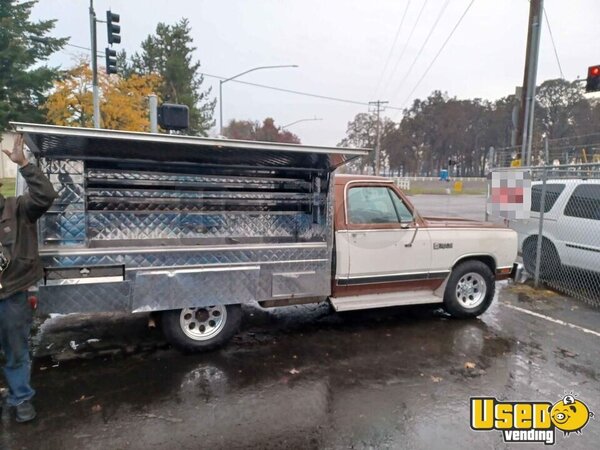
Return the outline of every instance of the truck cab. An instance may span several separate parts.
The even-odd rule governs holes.
[[[509,278],[516,256],[516,234],[504,226],[462,219],[421,216],[404,193],[388,178],[339,175],[335,177],[335,280],[333,284],[331,302],[338,311],[366,308],[427,303],[443,303],[455,316],[466,317],[477,316],[486,310],[494,296],[494,280]]]

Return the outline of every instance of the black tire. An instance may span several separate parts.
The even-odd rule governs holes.
[[[180,309],[165,311],[161,314],[161,326],[165,337],[170,344],[181,351],[188,353],[204,352],[216,349],[226,344],[238,331],[242,320],[242,312],[241,305],[237,304],[220,307]],[[189,335],[194,335],[193,329],[198,325],[191,326],[191,322],[189,322],[189,332],[184,331],[184,317],[191,316],[196,324],[204,324],[210,322],[210,312],[211,308],[223,310],[227,313],[221,315],[223,323],[219,325],[219,329],[207,337],[198,336],[200,333],[198,328],[196,339]],[[209,314],[209,317],[203,322],[195,321],[200,319],[196,316],[200,314]]]
[[[553,278],[560,272],[561,262],[558,253],[553,243],[548,238],[542,238],[542,248],[541,253],[542,255],[540,267],[540,278],[548,280]],[[524,242],[522,251],[523,263],[526,271],[533,277],[535,273],[538,236],[534,236],[529,238]]]
[[[458,264],[452,271],[447,284],[444,295],[444,306],[447,312],[452,316],[456,318],[471,318],[479,316],[488,309],[495,295],[495,278],[493,273],[489,266],[480,261],[474,260],[470,260]],[[473,292],[469,293],[461,292],[459,297],[459,283],[466,284],[472,287]],[[475,300],[478,293],[482,296],[482,300],[470,307],[464,303]],[[483,283],[485,284],[485,293],[481,292],[483,288],[479,286]],[[472,275],[477,273],[477,277]]]

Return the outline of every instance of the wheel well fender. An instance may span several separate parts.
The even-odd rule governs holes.
[[[539,236],[538,234],[532,234],[525,238],[523,242],[523,246],[527,243],[533,241],[537,241],[537,240]],[[545,241],[554,246],[554,244],[552,241],[552,240],[545,236],[542,236],[542,242],[544,242]]]
[[[479,261],[487,265],[495,276],[497,264],[495,259],[492,255],[486,254],[474,254],[472,255],[467,255],[463,256],[454,262],[452,269],[453,270],[460,264],[467,261]]]

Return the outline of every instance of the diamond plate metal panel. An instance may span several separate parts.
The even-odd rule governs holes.
[[[81,175],[65,173],[63,174],[49,174],[48,177],[50,181],[56,188],[65,183],[72,184],[79,184],[83,185],[85,180],[84,175]]]
[[[50,211],[77,210],[82,211],[85,209],[85,187],[81,184],[59,184],[53,186],[58,195],[50,209]]]
[[[148,253],[128,253],[105,255],[97,254],[74,256],[43,256],[44,266],[49,267],[79,267],[99,265],[124,264],[127,270],[127,279],[133,282],[144,273],[141,269],[195,268],[228,268],[235,269],[241,266],[260,266],[260,273],[254,294],[259,301],[273,298],[272,292],[273,274],[312,272],[317,274],[312,295],[329,295],[330,291],[329,283],[331,268],[328,248],[323,246],[297,248],[267,248],[257,249],[184,252],[180,251]],[[155,285],[155,290],[148,290],[153,295],[136,293],[138,299],[136,307],[141,307],[143,302],[139,299],[144,298],[156,307],[164,308],[161,298],[172,294],[160,292],[165,285],[159,283]],[[224,290],[231,289],[245,289],[246,281],[235,277],[225,280],[221,286]],[[305,295],[305,289],[298,285],[298,291],[293,291],[294,295]],[[201,283],[194,286],[190,292],[197,292],[203,288]],[[244,286],[229,286],[240,283]]]
[[[30,124],[16,124],[17,130],[25,134],[35,157],[90,159],[96,161],[130,161],[135,162],[144,161],[145,165],[159,165],[163,164],[235,168],[258,171],[268,170],[284,173],[301,170],[313,172],[329,172],[352,159],[369,154],[369,150],[334,147],[308,146],[268,142],[240,141],[184,136],[157,135],[106,130],[34,125]]]
[[[262,191],[256,192],[223,191],[219,192],[203,191],[184,191],[136,189],[88,189],[88,195],[97,197],[113,198],[115,202],[124,199],[189,199],[200,200],[204,199],[243,200],[250,199],[271,200],[313,201],[314,194],[307,193],[285,192],[266,192]],[[321,204],[325,202],[325,197],[322,196],[318,199]]]
[[[84,171],[84,162],[80,160],[68,160],[63,159],[59,160],[43,158],[40,158],[40,167],[42,171],[48,175],[55,174],[76,174],[83,175]]]
[[[135,281],[132,308],[133,312],[175,309],[190,306],[206,306],[218,304],[231,304],[246,303],[256,300],[257,289],[260,269],[258,266],[250,267],[199,269],[191,269],[176,271],[155,271],[138,274]]]
[[[46,173],[58,194],[48,213],[43,216],[38,225],[40,241],[43,245],[81,245],[85,242],[86,234],[85,207],[84,162],[80,160],[56,160],[43,158],[39,160],[41,170]]]
[[[262,264],[261,269],[258,296],[260,300],[265,300],[277,298],[281,298],[273,288],[274,280],[277,276],[281,277],[283,274],[298,273],[315,273],[313,284],[309,287],[303,284],[299,283],[295,285],[288,284],[289,293],[293,296],[301,297],[304,296],[327,296],[330,294],[331,266],[327,259],[311,260],[273,264]]]
[[[113,254],[103,254],[100,248],[97,253],[74,255],[64,255],[58,254],[41,256],[46,267],[60,267],[102,265],[125,265],[127,270],[154,268],[215,265],[250,264],[275,264],[288,261],[298,263],[305,261],[328,261],[329,251],[325,245],[316,245],[308,247],[265,247],[257,249],[236,249],[203,251],[200,246],[197,251],[154,251],[146,252],[123,249],[123,253]]]
[[[174,174],[155,172],[106,170],[93,169],[88,171],[88,178],[92,183],[104,181],[117,182],[124,182],[118,184],[140,184],[134,182],[148,182],[141,184],[146,184],[163,186],[168,185],[193,185],[197,187],[210,186],[219,186],[225,188],[242,188],[275,189],[284,185],[290,188],[299,189],[308,189],[311,185],[303,180],[283,178],[276,178],[229,176],[213,176],[186,174]]]
[[[274,298],[288,298],[301,296],[305,297],[310,296],[318,296],[323,295],[328,292],[330,281],[329,276],[324,277],[322,272],[320,273],[314,270],[309,271],[293,272],[279,272],[271,274],[272,284],[271,296]]]
[[[216,237],[293,237],[305,239],[311,239],[323,235],[324,227],[312,224],[312,218],[307,215],[243,214],[212,215],[208,214],[148,213],[115,212],[95,212],[89,213],[89,240],[137,239],[170,239]]]
[[[130,301],[131,283],[127,281],[123,282],[83,284],[44,286],[40,286],[39,291],[39,295],[38,310],[43,314],[58,313],[62,314],[73,313],[84,313],[122,311],[130,311]]]
[[[86,221],[86,216],[84,212],[67,212],[61,213],[49,212],[42,217],[39,222],[41,238],[43,244],[49,244],[64,243],[65,245],[85,242],[86,236],[86,231],[85,227]]]

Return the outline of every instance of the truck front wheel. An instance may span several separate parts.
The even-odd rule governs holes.
[[[472,260],[461,263],[454,268],[450,276],[445,290],[444,299],[444,306],[448,313],[457,318],[466,318],[477,317],[486,311],[490,305],[495,294],[495,281],[494,276],[490,268],[481,261]]]
[[[241,323],[242,315],[241,305],[219,305],[203,307],[195,307],[166,311],[162,313],[161,321],[163,332],[167,341],[180,350],[186,352],[199,352],[212,350],[222,346],[228,342],[238,330]]]

